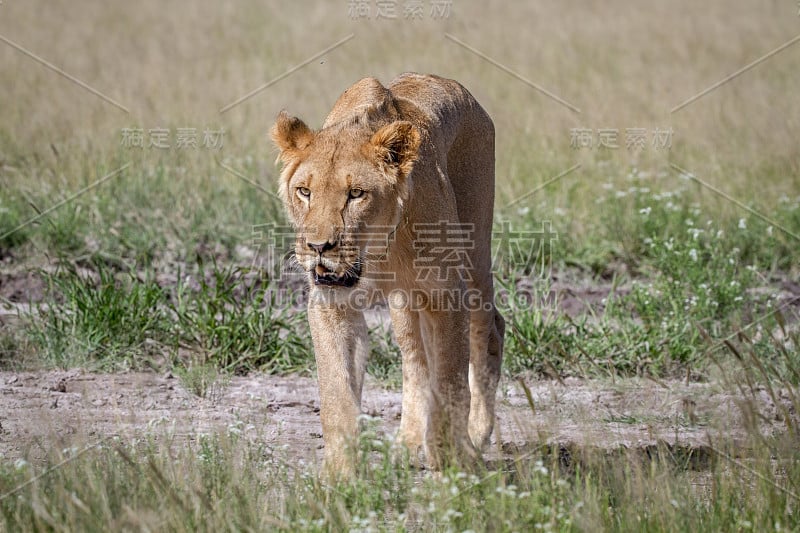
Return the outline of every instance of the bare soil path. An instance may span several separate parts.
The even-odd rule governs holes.
[[[179,438],[194,439],[200,434],[236,429],[265,440],[267,445],[286,450],[291,455],[313,461],[320,459],[323,446],[318,410],[319,403],[315,380],[309,377],[256,375],[234,377],[202,398],[186,390],[178,378],[153,373],[99,374],[77,370],[36,372],[0,372],[0,456],[5,460],[41,458],[54,449],[87,444],[113,434],[127,440],[158,433],[159,428],[167,428]],[[690,451],[707,445],[709,437],[723,433],[744,439],[744,420],[737,405],[738,398],[714,384],[671,381],[656,383],[648,380],[632,379],[610,382],[569,379],[562,383],[551,381],[527,381],[533,401],[533,409],[518,382],[502,382],[498,394],[498,424],[488,458],[510,457],[547,442],[568,446],[646,449],[659,443]],[[399,391],[388,391],[370,379],[365,386],[363,412],[377,418],[384,432],[393,432],[399,424],[401,397]],[[782,412],[765,391],[756,393],[755,402],[762,416],[762,432],[783,432]]]

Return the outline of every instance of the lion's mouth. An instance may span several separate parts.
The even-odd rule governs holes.
[[[330,286],[353,287],[359,280],[361,273],[361,268],[359,263],[338,274],[330,270],[321,264],[316,265],[312,272],[313,276],[314,285]]]

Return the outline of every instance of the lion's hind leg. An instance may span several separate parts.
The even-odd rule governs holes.
[[[495,411],[495,395],[500,376],[505,328],[504,320],[492,303],[490,310],[483,307],[470,312],[470,359],[469,372],[470,394],[469,434],[474,446],[480,450],[487,446],[494,427]]]

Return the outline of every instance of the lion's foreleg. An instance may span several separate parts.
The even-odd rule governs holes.
[[[390,306],[392,324],[398,344],[402,353],[402,370],[403,382],[402,413],[398,439],[409,451],[414,459],[423,447],[430,412],[431,392],[428,363],[420,328],[420,319],[418,311]]]
[[[451,460],[465,464],[473,462],[478,455],[468,436],[468,419],[470,404],[470,395],[468,379],[469,351],[469,316],[466,310],[455,311],[429,311],[424,314],[424,335],[431,377],[432,402],[429,419],[429,426],[426,436],[426,456],[434,469],[438,469]]]
[[[349,474],[353,472],[357,453],[358,419],[360,412],[362,387],[366,361],[369,349],[368,332],[363,313],[349,308],[341,309],[335,306],[318,306],[310,305],[308,314],[315,352],[318,375],[320,398],[320,413],[325,445],[325,467],[329,472]]]

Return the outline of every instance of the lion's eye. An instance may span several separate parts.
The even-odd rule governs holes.
[[[299,187],[298,186],[297,191],[301,196],[305,197],[309,197],[311,193],[310,189],[306,187]]]
[[[363,196],[364,192],[362,189],[356,188],[354,188],[349,191],[349,197],[354,199]]]

